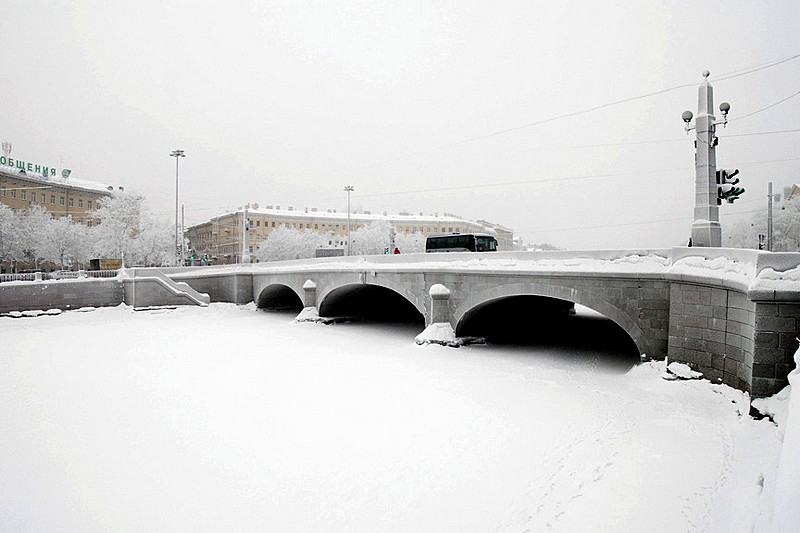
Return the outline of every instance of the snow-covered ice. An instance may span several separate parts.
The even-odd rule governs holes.
[[[664,381],[665,363],[645,363],[629,371],[589,353],[476,345],[456,349],[413,343],[418,328],[358,323],[329,325],[293,321],[294,315],[259,312],[251,305],[212,304],[209,308],[187,307],[138,312],[124,306],[22,319],[0,318],[0,428],[0,531],[283,531],[479,532],[494,531],[733,532],[769,531],[782,434],[769,419],[755,420],[746,415],[747,395],[702,379]]]

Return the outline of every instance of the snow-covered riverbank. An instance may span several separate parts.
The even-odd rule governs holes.
[[[3,345],[0,366],[0,530],[7,531],[448,531],[675,531],[763,532],[770,519],[782,433],[770,421],[750,419],[745,394],[701,380],[662,380],[663,363],[646,364],[629,371],[585,353],[478,346],[459,348],[414,345],[415,330],[382,325],[293,323],[291,315],[262,313],[249,306],[214,304],[210,307],[136,312],[126,307],[30,318],[0,318]]]

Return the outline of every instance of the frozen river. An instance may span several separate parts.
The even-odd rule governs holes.
[[[20,319],[0,318],[0,531],[304,531],[459,532],[590,531],[629,532],[751,531],[766,506],[780,444],[775,425],[747,417],[747,402],[739,392],[703,381],[667,381],[660,377],[664,365],[644,364],[629,372],[630,360],[587,348],[471,346],[458,349],[413,344],[420,327],[406,325],[293,323],[291,315],[217,303],[211,307],[137,312],[125,307]]]

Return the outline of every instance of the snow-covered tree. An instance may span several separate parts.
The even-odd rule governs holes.
[[[44,261],[47,254],[47,233],[49,230],[52,217],[43,207],[36,205],[26,210],[19,215],[20,238],[22,243],[24,256],[19,259],[32,262],[38,265]]]
[[[19,217],[12,209],[5,205],[0,204],[0,262],[9,261],[21,260],[23,256],[21,232],[21,226]]]
[[[92,256],[124,259],[125,265],[161,265],[168,264],[174,256],[174,237],[170,228],[166,222],[154,220],[151,216],[144,197],[137,193],[124,192],[116,194],[111,198],[105,199],[94,214],[101,222],[91,230],[92,242]]]
[[[91,230],[94,242],[92,255],[97,257],[124,258],[126,263],[132,261],[134,254],[134,240],[141,231],[144,223],[143,217],[145,209],[143,196],[138,194],[125,192],[117,194],[109,198],[104,199],[94,215],[101,222]]]
[[[793,252],[800,251],[800,198],[794,198],[785,202],[781,209],[775,211],[773,218],[773,251],[782,251]]]
[[[323,237],[315,231],[308,229],[301,231],[285,227],[280,227],[268,235],[258,248],[254,254],[260,261],[276,261],[309,258],[315,257],[316,249],[322,245]]]
[[[128,264],[146,266],[163,266],[171,264],[175,256],[174,229],[168,220],[146,220],[141,231],[134,240],[133,256]]]
[[[87,228],[81,224],[74,224],[70,218],[62,217],[48,220],[40,237],[40,255],[44,261],[57,264],[63,269],[75,263],[87,262],[89,249],[87,235]]]
[[[800,199],[795,198],[784,202],[781,208],[773,209],[773,236],[772,251],[800,251]],[[723,231],[723,244],[729,247],[758,249],[758,235],[767,235],[767,211],[758,211],[751,219],[742,221]]]
[[[424,253],[425,251],[426,238],[424,234],[420,233],[411,233],[407,234],[398,234],[395,238],[395,246],[403,253]]]
[[[368,255],[383,254],[391,239],[391,226],[387,221],[379,220],[351,232],[351,244],[350,249],[352,255]]]

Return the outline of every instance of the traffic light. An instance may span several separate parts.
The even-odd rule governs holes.
[[[744,188],[735,186],[741,181],[735,177],[740,171],[737,169],[730,170],[726,169],[720,169],[716,171],[716,179],[718,186],[718,193],[717,204],[720,205],[724,199],[729,203],[733,203],[737,199],[745,192]]]
[[[194,261],[195,259],[195,252],[192,248],[192,250],[190,250],[190,258],[189,256],[190,261]]]

